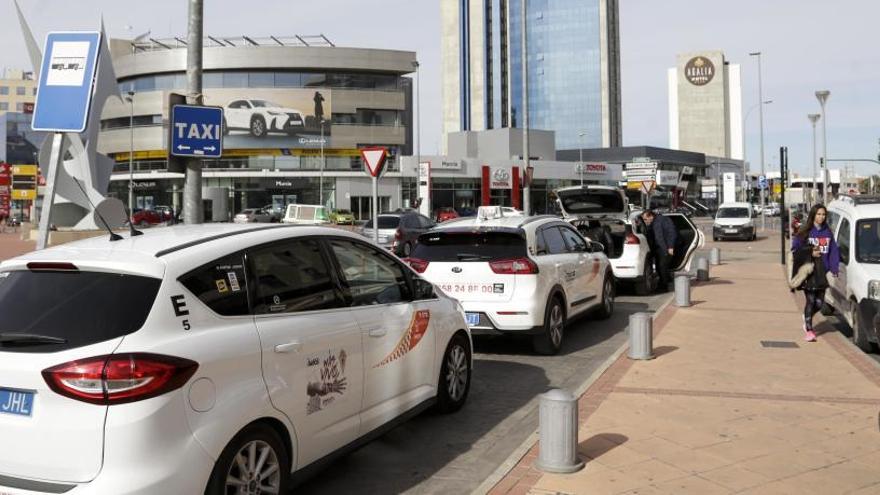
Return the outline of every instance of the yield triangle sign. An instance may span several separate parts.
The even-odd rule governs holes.
[[[365,148],[361,149],[362,158],[371,176],[378,177],[381,172],[384,165],[387,154],[387,148],[376,147],[374,148]]]

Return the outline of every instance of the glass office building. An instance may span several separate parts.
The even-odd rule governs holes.
[[[527,32],[529,128],[556,131],[556,149],[594,148],[621,145],[619,54],[617,10],[617,0],[527,0]],[[449,132],[523,126],[522,69],[522,0],[449,0],[441,3],[444,25],[442,45],[444,134]]]

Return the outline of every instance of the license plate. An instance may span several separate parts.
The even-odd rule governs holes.
[[[475,326],[479,325],[480,319],[480,315],[477,313],[466,313],[466,318],[468,326]]]
[[[724,229],[725,234],[726,233],[733,234],[737,233],[737,229]]]
[[[0,413],[27,416],[31,416],[33,411],[33,402],[34,394],[30,392],[5,389],[0,389]]]

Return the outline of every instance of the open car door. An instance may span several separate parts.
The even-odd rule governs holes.
[[[670,268],[674,271],[685,270],[689,270],[693,256],[697,249],[703,247],[705,243],[705,238],[703,234],[690,219],[681,213],[664,213],[663,215],[670,219],[676,227],[679,236],[678,245],[675,250],[675,255],[670,264]]]

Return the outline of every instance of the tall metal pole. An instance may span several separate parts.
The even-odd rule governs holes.
[[[830,91],[826,90],[820,90],[815,93],[821,107],[822,137],[822,158],[821,165],[823,184],[823,204],[828,204],[828,171],[827,148],[826,117],[825,112],[825,108],[827,100],[830,95]]]
[[[319,123],[320,129],[320,161],[319,192],[319,200],[317,204],[324,205],[323,190],[323,183],[325,163],[324,146],[324,128],[323,119],[322,117]]]
[[[764,157],[764,142],[763,119],[763,108],[762,69],[762,65],[761,52],[752,52],[749,56],[757,56],[758,60],[759,97],[758,101],[759,105],[760,133],[760,155],[761,175],[766,177]],[[764,212],[765,200],[765,195],[763,190],[760,190],[761,224],[762,231],[765,230],[766,224],[766,217]]]
[[[189,14],[187,44],[187,64],[188,104],[201,106],[203,102],[202,87],[203,17],[203,0],[189,0]],[[202,164],[200,159],[191,158],[186,161],[186,169],[184,191],[184,222],[188,224],[198,224],[203,223],[202,206]]]
[[[415,135],[416,141],[416,167],[419,172],[421,171],[421,160],[420,147],[421,143],[420,130],[420,73],[419,69],[420,65],[418,61],[413,61],[413,65],[416,71],[416,94],[415,123],[416,131]],[[428,197],[421,200],[428,203],[426,208],[419,207],[422,212],[427,211],[430,217],[433,210],[430,201],[430,194],[429,192]],[[428,190],[430,191],[430,182],[428,185]],[[427,180],[430,181],[430,176]]]
[[[820,119],[820,114],[808,114],[808,119],[810,120],[812,127],[812,149],[813,153],[812,164],[812,175],[810,195],[810,201],[809,203],[810,207],[818,201],[817,192],[818,190],[816,186],[817,168],[817,164],[816,133],[816,122]]]
[[[128,100],[130,104],[130,137],[129,170],[129,184],[128,205],[129,215],[133,215],[134,199],[133,172],[133,145],[134,133],[133,118],[134,104],[133,100],[135,93],[134,91],[128,91]]]
[[[529,152],[529,107],[528,84],[527,17],[527,0],[521,0],[521,37],[522,41],[521,46],[522,70],[523,114],[523,145],[524,173],[530,165]],[[524,214],[528,216],[531,213],[530,184],[526,184],[523,188],[523,208]]]
[[[788,151],[787,147],[780,147],[780,167],[781,197],[780,201],[781,205],[780,216],[780,223],[781,233],[780,237],[781,245],[780,253],[782,266],[786,264],[785,234],[786,224],[785,219],[789,217],[786,206],[785,197],[786,186],[788,171]]]
[[[584,183],[584,165],[582,155],[583,148],[583,144],[582,140],[585,135],[585,132],[580,132],[579,135],[580,140],[579,141],[579,156],[580,178],[580,186],[583,187]]]
[[[378,234],[379,230],[378,223],[378,204],[379,200],[378,191],[378,177],[373,175],[372,180],[372,215],[373,237],[374,242],[378,244],[378,240],[379,238]]]

